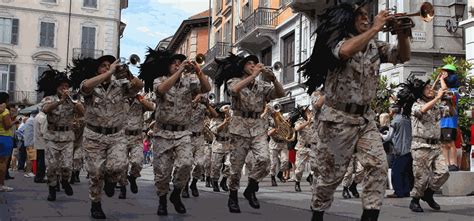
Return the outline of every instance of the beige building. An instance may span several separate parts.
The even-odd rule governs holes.
[[[9,92],[11,99],[11,103],[22,105],[29,105],[37,102],[36,83],[39,75],[50,65],[59,70],[64,70],[71,62],[73,58],[82,57],[91,57],[96,58],[106,54],[119,55],[119,41],[126,25],[120,21],[121,15],[121,10],[128,7],[128,0],[1,0],[0,7],[0,90]]]

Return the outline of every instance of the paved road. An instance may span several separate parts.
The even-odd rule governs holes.
[[[245,199],[239,198],[242,214],[229,214],[227,207],[227,193],[215,193],[209,188],[204,187],[204,183],[199,182],[200,198],[183,199],[189,213],[182,215],[176,214],[170,202],[168,206],[169,217],[158,217],[156,213],[158,201],[153,184],[152,167],[146,167],[138,183],[139,187],[139,194],[131,194],[129,190],[127,200],[118,200],[118,191],[113,198],[103,197],[103,208],[109,220],[174,220],[178,221],[185,220],[244,220],[248,221],[257,220],[269,220],[273,221],[282,220],[310,220],[311,214],[309,207],[311,196],[308,183],[302,183],[303,193],[294,193],[292,182],[280,183],[278,187],[271,187],[268,178],[261,183],[258,196],[261,202],[261,209],[257,210],[251,208]],[[0,221],[9,220],[90,220],[89,214],[90,206],[88,198],[87,180],[81,175],[81,183],[72,185],[76,194],[68,198],[63,192],[58,193],[56,202],[46,202],[47,192],[46,184],[34,184],[31,178],[24,178],[21,173],[14,173],[16,179],[7,181],[8,185],[16,188],[13,192],[5,193],[0,193]],[[431,211],[426,204],[422,204],[426,212],[422,214],[415,214],[409,211],[408,207],[409,199],[385,199],[380,220],[425,220],[429,221],[438,220],[474,221],[474,197],[437,197],[444,211],[438,212]],[[345,200],[340,197],[340,189],[336,194],[336,198],[331,208],[327,213],[324,220],[358,220],[361,213],[361,204],[360,199],[353,199]]]

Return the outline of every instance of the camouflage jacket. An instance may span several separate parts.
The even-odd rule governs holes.
[[[45,131],[44,135],[44,139],[49,140],[61,142],[70,141],[74,141],[75,137],[73,129],[73,125],[75,110],[75,104],[74,104],[68,100],[60,105],[49,113],[46,113],[48,125],[48,130]],[[55,95],[45,97],[42,101],[42,110],[44,113],[44,106],[50,104],[61,101],[57,95]],[[66,131],[55,131],[52,127],[70,127],[70,129]]]
[[[420,112],[422,108],[427,102],[421,99],[420,99],[412,105],[412,114],[411,118],[412,124],[412,137],[415,138],[429,139],[439,140],[440,136],[440,120],[444,113],[450,111],[446,107],[436,104],[429,110],[425,113]],[[415,145],[412,145],[412,149],[421,148],[425,147],[428,148],[432,147],[433,145],[423,143]],[[413,142],[417,142],[414,138]]]

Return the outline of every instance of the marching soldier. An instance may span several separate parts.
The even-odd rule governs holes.
[[[280,139],[274,135],[276,131],[275,124],[270,116],[271,125],[268,131],[268,136],[270,136],[269,148],[270,150],[270,160],[271,164],[270,167],[270,171],[272,186],[277,186],[275,175],[278,177],[281,182],[286,182],[283,176],[283,171],[287,170],[289,167],[288,149],[286,141]],[[268,111],[273,112],[280,110],[275,110],[267,104],[267,108],[271,110]],[[277,174],[277,166],[280,165],[279,169]]]
[[[216,105],[216,110],[218,114],[218,117],[212,119],[211,124],[211,130],[214,134],[215,138],[212,144],[212,149],[211,172],[213,191],[216,192],[220,192],[219,185],[225,192],[229,191],[227,184],[227,179],[230,175],[229,161],[230,145],[229,141],[230,141],[229,125],[231,117],[230,109],[230,105],[227,103],[221,103]],[[219,184],[219,179],[221,175],[222,170],[223,176]]]
[[[69,178],[71,174],[73,163],[74,140],[73,123],[75,114],[83,115],[84,111],[83,105],[79,102],[74,102],[69,95],[69,89],[71,86],[71,81],[64,72],[60,72],[52,69],[44,72],[38,82],[38,92],[44,92],[44,98],[42,102],[42,110],[47,116],[48,127],[44,134],[44,138],[46,141],[46,159],[48,170],[47,175],[48,179],[49,193],[47,201],[56,201],[56,186],[59,182],[58,177],[61,177],[61,183],[67,196],[73,195],[73,190],[69,183]]]
[[[394,30],[398,36],[398,46],[375,40],[373,39],[392,17],[388,11],[384,10],[377,15],[371,25],[367,10],[364,6],[368,1],[364,1],[361,5],[345,3],[339,4],[328,9],[320,18],[320,22],[316,31],[317,37],[311,57],[303,65],[300,71],[304,70],[304,74],[308,79],[307,83],[310,95],[317,87],[323,84],[325,101],[318,119],[315,154],[317,162],[318,181],[314,184],[312,205],[313,211],[313,220],[323,220],[324,212],[331,206],[334,192],[342,180],[351,158],[354,153],[365,169],[364,188],[362,196],[363,211],[361,220],[377,220],[384,196],[388,166],[381,139],[374,120],[374,113],[370,108],[371,101],[375,98],[379,77],[378,71],[381,63],[401,63],[410,59],[410,52],[409,29]]]
[[[193,94],[206,93],[210,90],[210,86],[206,76],[201,71],[198,65],[194,62],[187,61],[185,56],[180,54],[172,55],[167,51],[160,49],[157,51],[150,49],[145,62],[141,66],[140,77],[145,80],[145,85],[150,85],[155,92],[157,97],[155,115],[153,150],[154,157],[153,164],[155,176],[155,184],[159,198],[159,204],[157,214],[161,216],[168,214],[167,207],[167,196],[173,168],[174,165],[173,183],[174,187],[169,200],[174,204],[175,210],[179,213],[186,213],[186,209],[181,200],[181,192],[189,178],[192,167],[193,156],[191,138],[192,133],[189,129],[189,117],[192,116],[193,108],[192,106]],[[147,83],[154,80],[152,85]]]
[[[136,180],[140,175],[144,159],[143,148],[143,136],[142,131],[144,123],[143,113],[146,111],[151,111],[155,109],[155,104],[149,101],[142,96],[137,94],[137,96],[125,98],[125,103],[128,111],[127,118],[127,124],[124,129],[124,133],[127,141],[127,150],[130,167],[130,171],[128,175],[128,166],[120,180],[120,190],[119,199],[126,199],[126,187],[129,180],[131,192],[135,194],[138,192],[138,188]]]
[[[103,188],[107,196],[112,197],[114,194],[116,185],[119,180],[128,167],[127,156],[127,142],[122,130],[126,125],[126,106],[124,102],[125,98],[135,96],[139,90],[143,87],[143,82],[132,76],[127,68],[123,68],[113,56],[109,55],[105,55],[96,60],[85,59],[81,61],[76,61],[75,66],[72,70],[72,76],[73,82],[80,90],[85,102],[86,110],[84,119],[85,123],[83,147],[84,151],[87,170],[89,174],[89,197],[92,203],[91,208],[91,216],[96,219],[105,219],[106,217],[101,206],[101,193]]]
[[[247,155],[251,151],[255,159],[255,163],[249,173],[248,185],[244,192],[244,196],[248,200],[251,207],[257,209],[261,207],[255,194],[258,189],[258,181],[268,174],[269,154],[267,138],[267,123],[261,116],[266,103],[273,99],[284,96],[284,91],[281,85],[271,71],[264,69],[264,65],[260,63],[256,56],[250,55],[242,59],[238,56],[232,54],[225,59],[217,61],[221,72],[216,73],[216,84],[219,86],[225,83],[225,90],[231,97],[231,108],[233,114],[229,124],[229,132],[231,135],[231,142],[230,162],[231,164],[229,186],[230,192],[228,206],[231,213],[240,213],[240,208],[238,203],[237,192],[239,188],[242,169]],[[256,79],[263,71],[272,82],[270,83]]]
[[[347,170],[342,181],[343,190],[342,195],[344,199],[352,198],[349,192],[350,191],[355,198],[359,198],[359,194],[357,188],[357,184],[362,182],[362,181],[364,177],[364,169],[360,163],[355,156],[353,156],[347,168]]]
[[[312,149],[311,142],[313,138],[311,137],[313,134],[312,129],[313,119],[311,111],[307,108],[301,107],[295,111],[298,113],[296,113],[298,120],[295,124],[295,131],[298,132],[298,141],[295,148],[296,150],[295,176],[296,180],[295,185],[295,192],[301,192],[300,184],[305,167],[306,163],[309,162],[312,164],[314,163],[314,157],[315,159],[314,153]]]

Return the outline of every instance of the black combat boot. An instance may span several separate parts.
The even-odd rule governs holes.
[[[247,187],[244,192],[243,194],[245,198],[249,201],[249,205],[253,208],[255,209],[259,209],[260,207],[259,202],[255,195],[257,186],[258,185],[257,181],[251,178],[249,178],[249,181]]]
[[[120,199],[126,199],[126,186],[121,186],[120,189],[120,193],[118,197]]]
[[[101,207],[101,202],[92,202],[91,210],[91,214],[92,218],[97,219],[106,219],[106,217]]]
[[[409,208],[414,212],[424,212],[419,203],[419,200],[421,199],[413,197],[410,203]]]
[[[159,216],[166,216],[168,215],[167,208],[167,196],[166,194],[164,195],[159,197],[159,204],[157,212],[158,217]]]
[[[276,181],[275,176],[272,175],[271,178],[271,182],[272,186],[278,186]]]
[[[190,198],[189,191],[189,182],[187,182],[185,186],[182,190],[181,197],[184,198]]]
[[[212,187],[211,184],[211,179],[208,175],[206,178],[206,182],[205,187],[209,187],[208,188]]]
[[[279,171],[277,175],[277,178],[279,178],[280,182],[286,182],[286,181],[283,176],[283,171]]]
[[[62,186],[65,191],[66,195],[71,196],[73,195],[73,190],[69,182],[67,181],[69,180],[62,180],[61,182]]]
[[[300,182],[295,182],[295,191],[297,192],[301,192]]]
[[[56,187],[54,186],[49,186],[49,193],[47,199],[49,201],[55,201],[56,199]]]
[[[182,191],[182,189],[175,187],[173,190],[173,191],[170,196],[170,202],[173,203],[174,206],[177,213],[183,214],[186,213],[186,209],[184,205],[181,200],[180,194]],[[189,195],[188,196],[189,198]]]
[[[59,180],[60,180],[58,176],[57,181],[57,185],[55,187],[56,192],[60,192],[60,184]]]
[[[352,197],[351,196],[349,192],[349,189],[347,187],[343,187],[342,195],[344,199],[348,199]]]
[[[313,180],[313,175],[310,173],[306,179],[306,180],[309,184],[311,187]]]
[[[116,184],[118,183],[114,182],[110,182],[104,181],[105,185],[104,183],[104,189],[103,187],[105,194],[109,197],[110,197],[114,196]]]
[[[130,184],[130,189],[132,193],[136,194],[138,191],[138,187],[136,181],[137,177],[129,176],[127,178]]]
[[[230,192],[228,202],[229,211],[232,213],[239,213],[241,212],[240,209],[238,202],[237,190],[230,190]]]
[[[80,183],[80,179],[79,174],[80,176],[80,171],[76,171],[74,175],[76,176],[74,176],[75,180],[76,183]]]
[[[318,211],[314,210],[313,212],[311,221],[323,221],[324,213],[324,211]]]
[[[76,183],[75,182],[75,172],[72,172],[69,183],[72,184]]]
[[[229,191],[227,184],[227,177],[223,177],[220,182],[220,186],[222,189],[222,190],[226,192]]]
[[[220,192],[218,181],[214,181],[212,183],[214,193],[215,192]]]
[[[193,179],[190,186],[192,196],[197,197],[199,196],[199,192],[197,187],[196,185],[198,181],[198,179],[194,178]]]
[[[424,193],[424,196],[420,198],[427,203],[432,209],[437,210],[437,211],[441,209],[439,204],[435,202],[433,197],[434,193],[433,189],[427,188]]]
[[[352,183],[348,189],[349,189],[349,190],[355,198],[359,198],[360,197],[357,189],[357,183],[353,182]]]
[[[361,221],[377,221],[379,216],[380,210],[372,209],[364,209],[363,212],[361,219]]]

